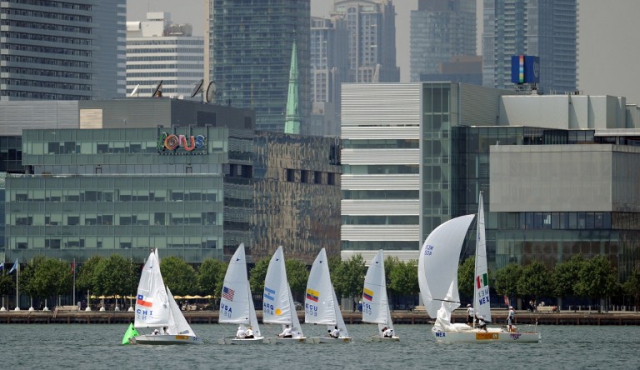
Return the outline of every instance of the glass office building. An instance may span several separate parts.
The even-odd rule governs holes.
[[[117,253],[141,262],[148,254],[149,247],[159,248],[162,254],[182,257],[189,263],[199,263],[208,258],[228,259],[240,243],[245,243],[251,261],[270,256],[278,245],[283,245],[288,255],[310,263],[322,247],[334,255],[338,253],[340,221],[339,210],[339,152],[333,139],[261,132],[209,126],[193,127],[122,128],[25,130],[21,141],[26,174],[8,174],[6,180],[6,238],[5,259],[25,261],[37,255],[81,261],[97,254],[106,256]]]

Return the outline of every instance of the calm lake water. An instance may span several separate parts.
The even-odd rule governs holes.
[[[0,369],[185,369],[340,369],[498,369],[640,369],[640,326],[539,326],[543,342],[536,344],[438,344],[431,339],[429,325],[397,325],[396,330],[402,341],[395,343],[368,343],[363,340],[377,329],[372,325],[350,325],[349,330],[355,342],[344,345],[264,345],[250,346],[218,345],[217,339],[235,334],[235,328],[227,325],[193,325],[193,330],[206,341],[203,346],[125,346],[119,345],[127,325],[78,325],[0,324]],[[303,325],[306,336],[323,334],[323,327]],[[274,336],[280,329],[276,327],[262,325],[263,335]]]

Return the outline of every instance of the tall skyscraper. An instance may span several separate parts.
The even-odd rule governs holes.
[[[341,89],[341,84],[347,81],[350,66],[348,57],[349,49],[348,38],[349,34],[346,27],[346,21],[340,17],[325,18],[311,17],[311,79],[312,117],[311,128],[309,134],[325,136],[339,136]]]
[[[418,0],[418,10],[411,11],[410,38],[410,78],[412,82],[421,81],[420,75],[439,74],[443,73],[442,64],[450,62],[453,56],[476,56],[476,0]]]
[[[108,0],[97,2],[82,0],[70,0],[63,3],[52,1],[8,0],[0,3],[0,11],[2,15],[2,29],[0,33],[0,52],[2,56],[0,94],[0,100],[76,100],[109,99],[125,96],[125,65],[124,54],[125,44],[126,0]]]
[[[577,21],[578,11],[577,0],[484,0],[483,63],[483,85],[488,87],[505,88],[512,87],[511,78],[511,56],[524,54],[540,57],[540,81],[538,90],[544,94],[575,92],[577,85]]]
[[[350,67],[348,81],[358,83],[385,82],[399,82],[400,72],[396,64],[395,19],[395,8],[391,0],[344,0],[335,2],[333,16],[345,19],[349,33],[348,37],[349,47],[349,59]]]
[[[210,0],[209,9],[209,51],[208,60],[209,78],[216,82],[219,98],[223,103],[236,107],[255,109],[256,116],[256,129],[283,132],[285,125],[285,117],[292,47],[295,39],[297,49],[298,71],[310,71],[309,58],[310,0],[272,0],[268,2],[261,0]],[[305,125],[309,115],[311,103],[309,81],[309,72],[299,74],[299,95],[301,123],[301,133],[307,133]]]
[[[136,95],[143,97],[150,97],[158,82],[162,80],[162,92],[165,97],[181,97],[188,99],[197,82],[203,79],[204,69],[204,38],[192,36],[192,26],[188,24],[175,24],[171,22],[169,13],[159,12],[149,12],[146,21],[127,22],[127,94],[130,95],[137,86]],[[208,81],[204,82],[203,89],[207,88]],[[198,95],[194,99],[202,100],[202,96]]]

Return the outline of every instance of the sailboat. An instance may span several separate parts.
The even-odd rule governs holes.
[[[237,336],[224,338],[219,341],[220,344],[250,344],[263,343],[263,338],[259,327],[248,278],[246,257],[244,244],[240,244],[230,261],[224,280],[220,304],[219,323],[224,324],[235,324],[239,325],[239,330],[251,329],[253,333],[252,338],[242,338]]]
[[[326,252],[323,247],[313,263],[308,280],[307,285],[305,304],[305,323],[326,325],[329,332],[336,328],[340,331],[338,339],[328,336],[324,337],[313,337],[308,340],[312,343],[348,343],[352,341],[347,330],[331,280]]]
[[[387,295],[383,251],[379,250],[372,260],[367,271],[363,288],[362,305],[362,318],[363,322],[378,324],[378,334],[374,336],[367,338],[368,341],[399,341],[399,337],[394,334],[391,336],[385,336],[384,333],[388,329],[395,333],[390,313],[389,304]]]
[[[451,313],[460,306],[460,301],[458,289],[458,262],[467,231],[475,215],[471,214],[452,219],[438,226],[427,238],[421,250],[418,267],[418,277],[421,296],[426,309],[430,316],[436,319],[432,331],[436,341],[441,342],[539,342],[541,338],[540,333],[535,330],[526,332],[522,331],[511,332],[499,327],[489,327],[485,330],[460,323],[451,323]],[[474,279],[474,297],[473,306],[477,316],[483,316],[485,322],[490,323],[491,317],[484,217],[482,193],[479,198],[477,229],[476,261]]]
[[[130,343],[137,344],[168,345],[173,344],[202,344],[201,340],[192,329],[184,317],[168,287],[164,285],[161,273],[159,260],[156,251],[152,250],[148,259],[144,265],[137,291],[134,325],[135,329],[150,328],[155,328],[153,333],[136,336],[130,339]]]
[[[291,290],[288,282],[283,252],[283,247],[279,246],[270,261],[265,279],[263,299],[263,323],[268,324],[280,324],[284,327],[289,326],[291,333],[291,338],[278,337],[268,338],[264,341],[271,343],[304,343],[306,339],[303,334],[294,303]]]

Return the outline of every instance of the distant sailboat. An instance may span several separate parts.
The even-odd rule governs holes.
[[[246,333],[249,328],[253,334],[248,337],[243,336],[225,337],[218,342],[221,344],[250,344],[263,343],[263,337],[259,327],[249,283],[247,269],[244,244],[240,244],[230,261],[224,280],[220,304],[219,323],[224,324],[239,324],[238,330]]]
[[[289,327],[291,337],[285,337],[267,338],[270,343],[304,343],[306,339],[303,334],[287,277],[283,251],[283,247],[279,246],[270,261],[265,279],[263,301],[263,322],[266,324],[281,324],[284,330],[285,326]]]
[[[367,271],[364,284],[363,293],[362,308],[363,322],[378,324],[378,334],[374,336],[367,338],[370,341],[398,341],[399,337],[395,335],[393,324],[390,313],[389,304],[387,295],[383,251],[379,250],[372,260]]]
[[[331,281],[327,255],[323,247],[315,260],[312,266],[308,280],[307,285],[305,304],[305,323],[326,325],[329,333],[337,329],[340,335],[336,338],[328,335],[324,337],[313,337],[309,339],[313,343],[347,343],[352,341],[344,322],[337,298]]]
[[[161,273],[159,260],[156,252],[152,250],[149,257],[144,266],[138,287],[136,303],[134,327],[138,329],[145,328],[156,328],[152,333],[135,336],[129,341],[133,344],[165,345],[170,344],[202,344],[201,340],[193,331],[181,312],[170,291],[164,284]]]

